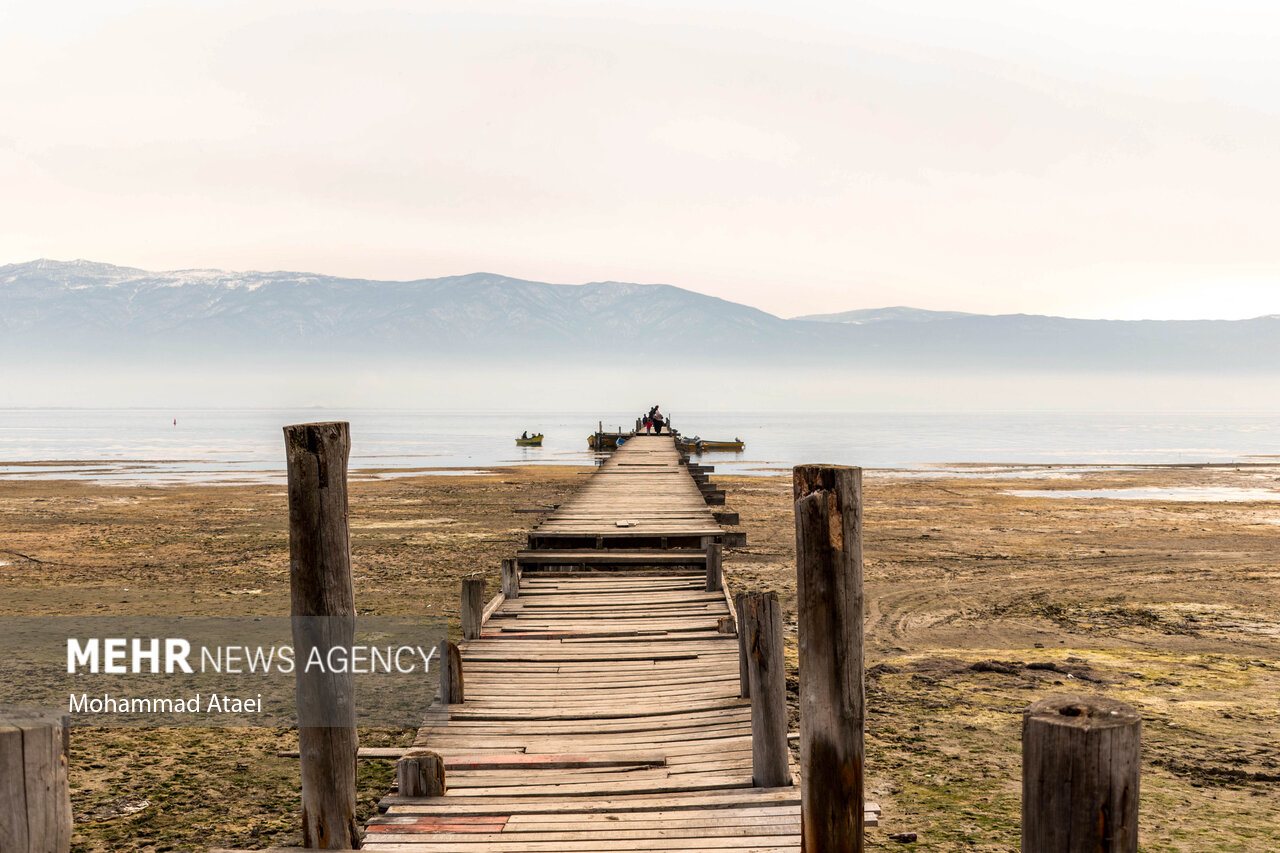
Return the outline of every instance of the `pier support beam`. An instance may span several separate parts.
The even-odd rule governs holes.
[[[1022,734],[1023,762],[1022,853],[1136,853],[1138,846],[1138,820],[1141,728],[1141,716],[1129,705],[1103,697],[1071,695],[1050,697],[1033,703],[1024,711]]]
[[[746,641],[746,626],[745,603],[746,593],[739,593],[734,597],[735,613],[737,632],[739,656],[740,698],[749,698],[751,694]]]
[[[355,611],[349,547],[347,469],[350,446],[349,426],[345,421],[286,426],[284,432],[286,442],[290,545],[291,618],[294,647],[299,660],[309,660],[313,649],[326,659],[330,647],[351,647],[354,641]],[[358,736],[355,726],[354,677],[351,673],[321,672],[299,666],[295,671],[302,797],[303,846],[336,850],[359,849],[361,839],[355,815]]]
[[[0,850],[15,853],[68,853],[71,844],[72,820],[68,776],[69,717],[64,711],[26,707],[0,706]]]
[[[782,787],[791,785],[787,736],[786,682],[781,609],[776,592],[747,594],[743,604],[745,628],[742,632],[747,650],[748,672],[751,696],[753,783],[756,787]]]
[[[797,466],[793,472],[796,535],[802,801],[802,852],[809,853],[832,850],[860,852],[864,849],[864,723],[861,469],[841,466]]]

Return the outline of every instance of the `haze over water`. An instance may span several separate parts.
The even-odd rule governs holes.
[[[606,429],[633,426],[636,413],[553,412],[433,412],[407,409],[0,409],[0,477],[93,479],[110,482],[229,482],[280,478],[284,469],[282,426],[295,422],[350,420],[353,444],[350,470],[446,468],[470,469],[513,464],[593,464],[585,439],[602,419]],[[674,423],[685,435],[717,440],[742,438],[746,452],[708,454],[704,460],[723,472],[761,473],[811,461],[877,468],[916,468],[949,463],[1110,464],[1170,464],[1280,461],[1280,431],[1276,431],[1277,413],[1061,412],[912,413],[714,412],[672,411]],[[545,433],[543,448],[517,448],[513,439],[524,430]],[[29,462],[68,462],[63,465],[14,465]]]

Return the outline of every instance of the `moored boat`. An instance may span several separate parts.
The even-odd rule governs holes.
[[[588,448],[595,451],[615,451],[619,445],[624,443],[632,435],[631,433],[599,431],[588,436]]]
[[[697,436],[687,438],[681,437],[678,441],[678,445],[682,451],[695,453],[714,452],[742,452],[745,448],[745,442],[736,437],[731,441],[722,441],[704,440]]]

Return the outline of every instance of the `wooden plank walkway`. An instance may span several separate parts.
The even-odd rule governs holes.
[[[739,652],[733,621],[726,590],[707,591],[707,547],[724,539],[698,483],[683,462],[670,436],[637,436],[626,441],[573,496],[530,534],[530,547],[516,556],[523,573],[517,598],[503,600],[485,621],[479,638],[461,643],[465,703],[435,707],[413,745],[440,753],[447,769],[447,791],[440,797],[386,797],[383,814],[369,822],[364,848],[376,851],[494,853],[604,853],[608,851],[744,851],[792,853],[800,849],[800,787],[752,787],[751,701],[739,698]]]
[[[717,620],[729,613],[723,593],[705,591],[705,572],[652,575],[620,572],[571,576],[525,575],[518,598],[506,601],[485,626],[481,638],[462,644],[466,700],[422,727],[415,744],[437,751],[446,759],[448,792],[442,798],[385,798],[386,813],[370,822],[364,848],[379,851],[470,851],[474,852],[715,850],[775,852],[799,850],[800,788],[752,788],[750,702],[739,697],[737,636],[716,632]]]
[[[581,489],[546,518],[529,536],[529,549],[664,549],[683,548],[704,550],[709,542],[723,543],[723,534],[700,489],[685,466],[671,436],[638,435],[629,439],[601,465]]]

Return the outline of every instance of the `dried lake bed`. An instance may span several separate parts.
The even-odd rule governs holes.
[[[1177,500],[1205,489],[1269,491],[1280,484],[1280,466],[1122,466],[951,466],[927,472],[866,474],[867,794],[885,810],[881,828],[868,831],[871,847],[896,848],[888,833],[916,831],[928,849],[1008,850],[1018,842],[1020,709],[1053,692],[1098,692],[1132,703],[1144,716],[1142,848],[1173,851],[1280,850],[1280,502]],[[287,513],[280,483],[131,485],[8,477],[0,479],[0,572],[6,593],[0,613],[25,615],[117,612],[278,617],[288,610]],[[297,842],[297,764],[275,754],[297,744],[290,729],[76,729],[72,736],[72,779],[77,851],[200,849],[213,844],[261,847]],[[539,516],[525,511],[558,503],[582,481],[582,467],[526,466],[353,479],[350,522],[357,605],[364,614],[455,613],[458,578],[482,570],[496,589],[499,560],[516,549]],[[748,544],[726,554],[725,573],[733,589],[776,589],[794,632],[793,530],[789,476],[758,471],[754,476],[717,476],[741,517]],[[365,816],[390,783],[390,764],[362,761],[360,787]],[[1051,497],[1060,490],[1126,491],[1155,490],[1143,500]],[[364,745],[407,744],[409,730],[362,731]]]

